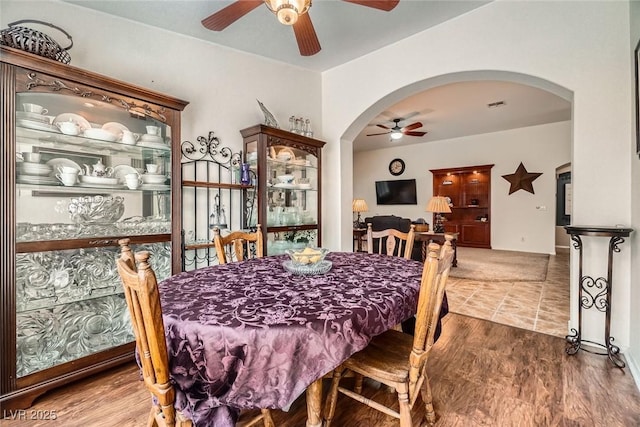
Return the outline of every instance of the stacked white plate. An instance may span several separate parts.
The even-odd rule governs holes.
[[[53,170],[51,166],[44,164],[29,162],[21,162],[19,168],[21,173],[17,176],[18,182],[29,184],[57,184],[58,182],[55,177],[49,176]]]
[[[120,123],[116,122],[109,122],[102,125],[102,129],[107,131],[110,132],[116,136],[116,140],[121,140],[124,131],[130,131],[127,127]]]
[[[170,150],[170,145],[166,144],[164,139],[160,136],[147,134],[143,134],[140,138],[137,145],[144,147],[158,149],[163,149]]]
[[[118,178],[93,176],[79,175],[79,186],[83,187],[102,188],[119,188],[123,186],[118,182]]]
[[[103,129],[99,128],[88,128],[90,129],[85,129],[83,133],[85,137],[100,140],[112,142],[116,141],[118,139],[118,135],[113,133],[108,130]]]
[[[140,137],[140,142],[160,143],[164,143],[164,139],[160,136],[156,135],[144,134]]]
[[[20,166],[21,171],[23,175],[40,176],[48,176],[52,171],[52,167],[46,164],[37,163],[29,162],[22,162]]]
[[[50,118],[42,114],[37,113],[17,111],[16,114],[17,123],[19,126],[31,129],[59,132],[58,128],[50,124]]]

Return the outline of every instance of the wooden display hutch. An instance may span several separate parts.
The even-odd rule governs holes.
[[[451,201],[451,213],[443,214],[445,220],[444,224],[446,232],[458,232],[458,246],[463,246],[483,248],[491,248],[491,168],[495,165],[480,165],[476,166],[442,169],[429,170],[433,173],[433,195],[448,197]]]
[[[248,228],[260,223],[264,234],[265,254],[273,255],[282,253],[287,249],[308,246],[321,246],[321,152],[325,142],[295,133],[263,125],[257,125],[240,131],[244,142],[246,160],[256,177],[256,189],[245,191],[245,205],[256,199],[251,191],[257,191],[257,214],[246,220]],[[289,176],[291,181],[284,182],[281,178]]]
[[[0,52],[0,136],[3,153],[0,157],[0,197],[2,206],[0,223],[2,276],[0,284],[0,406],[4,409],[23,409],[31,405],[34,399],[48,390],[134,359],[134,340],[122,286],[114,263],[119,251],[118,240],[128,236],[135,250],[148,250],[152,253],[151,263],[160,280],[180,271],[180,182],[170,178],[180,175],[179,146],[169,141],[180,141],[180,115],[187,102],[12,48],[1,47]],[[142,173],[150,164],[153,178],[125,186],[125,175]],[[140,141],[123,142],[124,131],[142,134]],[[58,180],[66,167],[72,177],[63,185]],[[74,169],[84,171],[74,181]]]

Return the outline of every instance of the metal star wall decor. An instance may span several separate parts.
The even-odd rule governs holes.
[[[502,175],[505,180],[509,181],[510,183],[509,195],[519,190],[524,190],[534,194],[533,181],[543,174],[541,173],[529,173],[521,162],[514,174]]]

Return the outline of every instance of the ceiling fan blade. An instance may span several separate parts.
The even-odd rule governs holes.
[[[423,131],[404,131],[402,132],[404,135],[413,136],[419,136],[419,137],[423,136],[429,132]]]
[[[391,133],[389,132],[385,132],[381,133],[368,134],[365,136],[372,136],[383,135]]]
[[[376,124],[376,126],[384,129],[392,129],[382,124]]]
[[[221,31],[257,7],[264,3],[263,0],[237,0],[237,1],[202,20],[201,22],[204,27],[210,30],[217,31]]]
[[[385,11],[390,11],[396,7],[400,0],[343,0],[346,2],[352,3],[373,8]]]
[[[410,131],[421,127],[424,125],[420,122],[415,122],[414,124],[408,125],[403,128],[403,131]]]
[[[293,26],[293,28],[298,45],[301,56],[310,56],[314,55],[320,51],[321,47],[308,12],[298,17],[297,21]]]

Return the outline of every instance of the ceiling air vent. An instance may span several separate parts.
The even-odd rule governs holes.
[[[504,101],[498,101],[496,102],[495,102],[487,104],[487,107],[491,109],[492,108],[497,108],[502,107],[506,105],[506,102]]]

